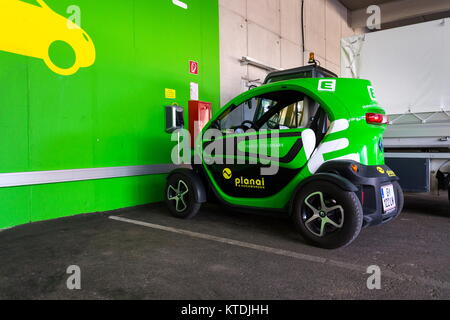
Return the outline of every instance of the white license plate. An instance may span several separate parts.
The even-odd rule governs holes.
[[[381,193],[383,205],[384,212],[388,212],[394,210],[396,207],[394,188],[392,184],[388,185],[386,185],[381,187]]]

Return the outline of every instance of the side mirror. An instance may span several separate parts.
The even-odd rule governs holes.
[[[212,128],[216,129],[221,130],[221,125],[220,120],[217,119],[213,121],[211,125]]]
[[[253,104],[252,100],[254,99],[250,99],[249,101],[248,99],[247,105],[248,103],[248,108],[251,110],[253,108]]]

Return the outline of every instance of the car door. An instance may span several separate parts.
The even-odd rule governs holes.
[[[295,90],[278,90],[273,92],[257,95],[237,105],[232,105],[213,122],[215,129],[221,130],[219,135],[212,137],[205,136],[203,141],[204,155],[204,166],[209,174],[210,179],[228,196],[243,198],[264,198],[275,194],[287,185],[300,171],[305,165],[316,146],[316,135],[310,127],[319,121],[320,114],[320,106],[303,93]]]

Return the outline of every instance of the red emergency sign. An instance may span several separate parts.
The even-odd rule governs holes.
[[[192,61],[189,61],[190,71],[191,74],[198,74],[199,72],[199,66],[198,62],[194,61],[190,60]]]

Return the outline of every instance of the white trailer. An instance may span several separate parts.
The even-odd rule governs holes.
[[[450,173],[450,18],[408,26],[373,32],[342,39],[341,44],[341,77],[364,78],[372,81],[378,100],[390,116],[391,123],[386,131],[384,141],[386,162],[399,172],[403,189],[412,192],[436,192],[449,189]]]

